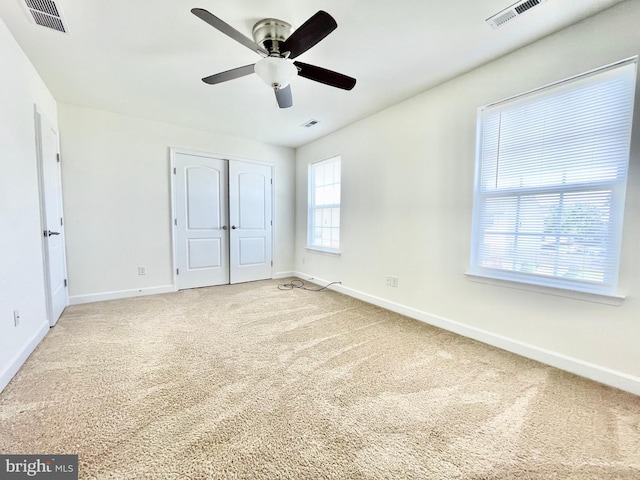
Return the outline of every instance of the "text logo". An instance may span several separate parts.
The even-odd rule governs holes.
[[[78,455],[0,455],[0,479],[4,480],[35,479],[60,480],[78,480]]]

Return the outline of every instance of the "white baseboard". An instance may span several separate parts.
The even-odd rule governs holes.
[[[155,287],[108,292],[71,296],[69,300],[70,305],[74,305],[126,298],[158,294],[174,292],[175,290],[174,285],[166,285]]]
[[[31,339],[24,347],[21,351],[20,350],[0,373],[0,393],[6,387],[41,341],[49,331],[50,327],[48,321],[45,321]]]
[[[274,274],[272,278],[274,279],[278,279],[294,277],[298,276],[297,272],[291,271],[286,271],[284,272],[278,272]]]
[[[79,295],[69,297],[69,304],[74,305],[126,298],[141,296],[158,294],[174,292],[176,288],[172,285],[137,289],[124,290],[91,294]],[[298,274],[293,271],[285,271],[283,272],[276,272],[272,278],[277,279],[294,277]]]
[[[496,347],[516,354],[604,384],[635,394],[640,396],[640,377],[635,376],[549,350],[452,320],[400,304],[341,285],[336,283],[328,288],[366,302],[429,324]],[[312,276],[299,272],[294,272],[295,277],[309,280]],[[314,277],[311,281],[324,285],[330,282]]]

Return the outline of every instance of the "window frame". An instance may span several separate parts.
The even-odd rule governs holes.
[[[499,285],[510,282],[539,289],[552,290],[621,298],[617,293],[625,199],[633,124],[634,96],[637,89],[637,72],[638,57],[635,56],[546,86],[478,108],[474,192],[472,223],[470,266],[467,275]],[[588,187],[570,183],[554,184],[545,184],[535,187],[496,187],[491,191],[483,188],[483,158],[485,115],[487,109],[503,106],[516,106],[530,97],[534,97],[533,102],[538,94],[567,88],[574,82],[630,64],[634,64],[634,80],[630,109],[628,142],[626,152],[626,168],[622,179],[604,180],[594,183]],[[564,278],[554,275],[516,271],[514,265],[511,270],[501,267],[489,267],[481,265],[482,256],[479,252],[481,248],[488,248],[482,242],[489,228],[483,228],[483,211],[489,204],[487,200],[502,197],[516,201],[518,215],[522,198],[556,194],[562,196],[559,205],[563,208],[563,196],[578,192],[593,192],[596,185],[602,190],[611,192],[610,214],[607,239],[612,245],[611,252],[607,258],[613,267],[606,273],[610,276],[599,282]],[[518,219],[511,233],[516,241],[521,234]],[[568,261],[569,257],[558,252],[555,262]],[[498,257],[501,262],[509,262],[508,256]],[[510,262],[516,262],[514,256]],[[561,210],[564,216],[566,210]],[[537,263],[537,268],[543,264]]]
[[[314,162],[308,164],[308,197],[307,220],[307,234],[306,249],[331,254],[340,255],[340,232],[341,228],[340,223],[341,212],[342,176],[342,160],[341,155],[334,155],[326,159]],[[317,168],[330,164],[334,165],[338,163],[339,181],[328,184],[320,185],[325,186],[338,185],[339,193],[339,198],[337,203],[333,203],[316,205],[314,193],[316,189],[316,185],[317,179],[315,174]],[[332,246],[322,245],[314,242],[314,233],[317,228],[337,229],[338,238],[336,247]],[[317,211],[322,209],[338,209],[338,214],[337,227],[333,226],[335,220],[331,220],[332,226],[318,226],[315,220]]]

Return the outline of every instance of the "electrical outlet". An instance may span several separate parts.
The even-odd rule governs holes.
[[[392,277],[390,276],[386,276],[385,280],[386,280],[385,282],[386,286],[392,286]]]
[[[20,314],[18,310],[14,310],[14,326],[18,326],[20,322]]]
[[[138,275],[146,275],[146,267],[144,266],[139,266],[138,269]]]
[[[391,277],[391,286],[394,287],[398,287],[398,277]]]

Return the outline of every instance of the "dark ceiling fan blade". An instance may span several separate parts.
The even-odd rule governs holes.
[[[216,84],[224,82],[254,73],[254,64],[244,66],[240,67],[206,77],[201,80],[208,84]]]
[[[228,24],[206,10],[199,8],[194,8],[190,11],[195,15],[215,28],[253,51],[268,57],[269,52]]]
[[[290,84],[285,87],[279,89],[275,89],[275,93],[278,104],[280,108],[287,108],[291,107],[293,103],[292,100],[292,96]]]
[[[350,90],[356,85],[356,79],[337,72],[312,65],[296,61],[294,64],[298,69],[298,75],[305,78],[331,86],[346,90]]]
[[[290,37],[286,39],[280,47],[281,52],[290,51],[289,59],[295,58],[315,45],[337,28],[337,23],[329,14],[321,10],[311,17],[302,25],[293,32]]]

